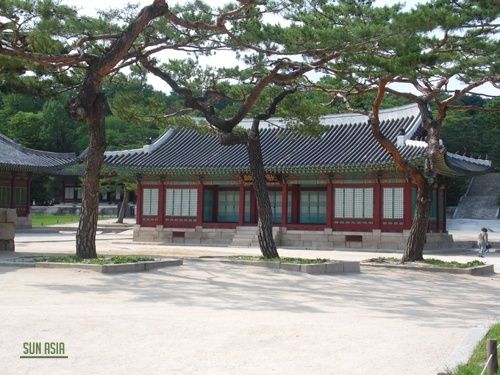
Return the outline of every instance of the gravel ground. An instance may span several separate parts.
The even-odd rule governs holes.
[[[361,274],[319,276],[271,271],[254,267],[243,268],[212,261],[189,261],[183,266],[150,272],[109,276],[86,271],[9,268],[0,267],[0,317],[3,327],[0,337],[0,374],[324,374],[433,374],[442,369],[475,327],[487,325],[500,319],[500,276],[478,277],[368,269]],[[19,359],[25,341],[64,341],[68,359]]]
[[[104,275],[92,272],[57,269],[31,269],[0,267],[0,374],[297,374],[435,374],[465,355],[463,348],[470,347],[470,338],[480,329],[500,320],[500,274],[484,277],[365,268],[361,274],[331,275],[311,275],[224,264],[212,260],[200,261],[193,258],[203,255],[258,254],[258,249],[239,248],[162,246],[151,244],[132,244],[129,232],[97,235],[100,254],[155,254],[186,257],[185,265],[146,273]],[[74,248],[74,234],[36,234],[22,233],[16,237],[16,256],[45,253],[71,253]],[[26,341],[64,341],[68,359],[19,359]],[[357,260],[381,254],[347,251],[279,250],[283,256],[329,257],[334,259]],[[432,256],[443,259],[464,261],[476,259],[473,252]],[[466,240],[474,238],[476,223],[464,223],[468,230],[455,229]],[[500,269],[500,251],[489,255],[485,260]],[[13,257],[4,253],[0,258]]]

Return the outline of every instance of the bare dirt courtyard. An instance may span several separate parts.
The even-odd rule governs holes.
[[[105,275],[88,271],[0,267],[0,374],[319,374],[435,374],[463,358],[488,325],[500,320],[500,274],[484,277],[366,268],[359,274],[329,275],[311,275],[224,264],[214,260],[197,260],[199,254],[256,253],[255,249],[214,248],[210,250],[132,244],[118,235],[98,235],[99,252],[177,255],[187,257],[184,265],[145,273]],[[18,256],[36,252],[73,252],[73,237],[68,235],[33,235],[19,235],[17,245]],[[24,342],[64,342],[67,359],[21,359]],[[349,259],[363,259],[370,255],[358,252],[312,252],[307,255]],[[498,263],[500,253],[485,258],[488,262]],[[473,255],[458,255],[452,259],[474,259]],[[284,255],[307,253],[283,251]]]

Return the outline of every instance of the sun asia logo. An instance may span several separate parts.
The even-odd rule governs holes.
[[[22,355],[20,355],[20,358],[68,358],[65,352],[65,346],[64,342],[24,342],[22,348]]]

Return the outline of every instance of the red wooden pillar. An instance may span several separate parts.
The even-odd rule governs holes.
[[[203,222],[203,218],[204,212],[203,213],[204,207],[204,192],[205,188],[203,184],[201,183],[200,183],[198,188],[197,209],[197,214],[196,225],[198,226],[202,226]]]
[[[165,183],[163,179],[161,179],[159,187],[159,193],[158,191],[159,196],[158,211],[157,225],[164,225],[165,217],[166,192]]]
[[[66,202],[65,188],[66,186],[66,177],[62,177],[61,181],[62,189],[62,202]]]
[[[243,181],[240,182],[239,191],[239,220],[238,225],[241,226],[244,224],[245,206],[245,189]]]
[[[436,199],[434,203],[434,207],[436,211],[436,224],[434,224],[434,228],[432,228],[433,232],[438,233],[439,233],[439,220],[441,220],[441,214],[439,211],[439,188],[436,187],[434,190],[434,194],[436,194]]]
[[[326,208],[326,226],[327,228],[331,228],[333,227],[333,223],[334,201],[334,194],[333,183],[329,182],[327,185],[327,189]]]
[[[218,207],[219,191],[219,187],[217,184],[213,189],[212,209],[212,221],[214,222],[218,222]]]
[[[31,200],[31,182],[32,178],[31,173],[29,173],[27,178],[26,187],[26,214],[27,216],[30,214]]]
[[[139,181],[138,183],[136,197],[136,223],[140,225],[142,225],[142,221],[143,203],[143,188],[141,182]]]
[[[11,179],[10,188],[11,188],[10,207],[11,208],[16,208],[16,193],[15,189],[16,185],[15,183],[16,173],[14,172],[12,172]]]
[[[250,223],[257,224],[258,222],[257,203],[254,189],[251,186],[250,191]]]
[[[281,225],[282,227],[286,227],[287,226],[288,208],[288,185],[286,181],[284,181],[282,185],[282,207],[281,211],[282,211]]]
[[[374,202],[373,223],[373,228],[376,229],[381,229],[382,211],[382,186],[380,182],[379,182],[374,185],[373,190],[374,188]]]
[[[293,185],[292,190],[292,218],[291,222],[294,223],[299,223],[299,218],[300,212],[299,214],[300,200],[300,185],[295,184],[297,185]]]
[[[404,212],[403,225],[403,229],[410,229],[412,224],[412,184],[410,183],[405,183],[404,188]]]
[[[443,196],[442,194],[443,200],[443,216],[442,231],[443,233],[447,233],[447,228],[446,205],[447,197],[446,190],[443,185],[442,189],[443,191]]]

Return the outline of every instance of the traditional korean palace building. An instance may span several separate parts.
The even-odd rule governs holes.
[[[262,148],[275,227],[274,231],[277,243],[281,246],[309,248],[355,247],[370,248],[402,248],[406,242],[415,206],[416,189],[405,176],[397,171],[391,158],[373,137],[366,116],[354,114],[324,116],[321,121],[328,129],[319,137],[308,137],[271,124],[283,124],[283,119],[271,118],[261,131]],[[153,143],[140,149],[106,153],[105,162],[110,166],[132,170],[140,174],[137,222],[133,238],[140,240],[189,243],[246,245],[257,244],[256,232],[257,212],[246,150],[243,145],[222,146],[214,135],[204,134],[188,129],[170,129]],[[423,136],[421,115],[416,104],[381,111],[382,132],[395,143],[405,159],[417,166],[422,165],[427,143],[419,139]],[[427,244],[428,248],[450,245],[451,236],[447,234],[445,210],[445,186],[441,184],[434,188]],[[438,166],[440,175],[451,176],[486,173],[491,170],[491,162],[450,153],[442,146]],[[241,126],[249,126],[251,121],[244,121]]]
[[[0,133],[0,208],[15,208],[18,216],[18,227],[31,227],[31,216],[30,212],[31,194],[30,190],[31,186],[31,179],[33,174],[52,174],[65,167],[79,162],[75,153],[55,153],[30,149],[22,146]]]

